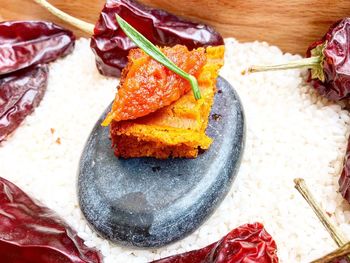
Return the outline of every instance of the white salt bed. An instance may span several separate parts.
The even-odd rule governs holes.
[[[350,241],[350,208],[337,192],[338,188],[337,183],[347,142],[350,118],[349,113],[337,105],[319,97],[310,86],[303,83],[302,72],[296,70],[253,74],[244,76],[239,73],[250,64],[268,64],[286,62],[300,57],[282,53],[278,48],[259,42],[241,44],[232,38],[226,40],[226,60],[221,75],[227,79],[238,92],[243,103],[246,119],[246,146],[241,166],[235,182],[230,192],[215,213],[200,228],[187,238],[161,249],[145,250],[122,248],[98,237],[88,226],[79,209],[76,194],[76,183],[79,158],[85,142],[93,126],[100,115],[113,98],[118,80],[101,76],[96,69],[94,59],[87,39],[78,40],[73,54],[50,65],[50,75],[48,89],[41,104],[31,116],[27,118],[12,136],[0,146],[0,158],[1,176],[15,183],[25,191],[56,211],[76,229],[87,246],[99,249],[103,254],[105,263],[126,262],[144,262],[204,246],[219,239],[235,227],[248,222],[261,221],[277,242],[279,255],[281,262],[305,262],[319,257],[335,248],[335,244],[306,203],[294,188],[293,178],[303,176],[317,198]]]

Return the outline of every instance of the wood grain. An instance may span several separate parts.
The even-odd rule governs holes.
[[[226,37],[232,36],[241,41],[265,41],[278,46],[285,52],[298,53],[303,54],[310,43],[322,36],[334,21],[350,15],[350,0],[287,0],[271,1],[249,0],[178,0],[174,1],[164,0],[141,0],[146,4],[168,10],[182,16],[207,23],[214,26]],[[67,25],[50,14],[31,0],[0,0],[0,19],[9,20],[18,19],[43,19],[55,22],[74,30],[81,37],[87,35]],[[72,15],[89,22],[95,23],[105,0],[49,0],[55,6]]]

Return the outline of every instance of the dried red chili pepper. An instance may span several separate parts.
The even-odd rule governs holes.
[[[350,261],[345,258],[342,258],[332,261],[332,263],[350,263],[348,262]]]
[[[19,188],[10,182],[0,177],[0,254],[1,262],[12,263],[18,263],[22,262],[31,263],[97,263],[102,262],[101,256],[96,250],[89,248],[84,245],[83,240],[78,237],[76,232],[52,211],[33,200]]]
[[[136,47],[136,46],[124,33],[117,23],[115,15],[118,14],[155,45],[163,47],[166,46],[174,46],[177,44],[185,45],[190,50],[204,46],[215,46],[224,44],[222,36],[211,27],[201,24],[182,19],[165,11],[145,6],[133,0],[107,0],[92,33],[93,25],[86,23],[64,13],[53,6],[44,0],[34,0],[54,14],[58,16],[62,19],[86,32],[94,35],[91,38],[91,46],[96,56],[96,65],[101,74],[109,76],[120,76],[121,70],[127,65],[127,57],[129,50]]]
[[[343,169],[341,175],[339,179],[339,184],[340,188],[339,190],[343,197],[350,203],[350,139],[349,139],[346,152]]]
[[[33,112],[34,108],[38,106],[45,93],[47,84],[48,74],[48,66],[40,64],[35,66],[5,75],[0,76],[0,142],[5,139],[7,135],[14,131],[20,124],[26,116]]]
[[[275,242],[270,235],[266,231],[261,223],[255,223],[253,224],[245,224],[233,230],[220,240],[208,246],[198,250],[196,250],[154,261],[152,263],[194,263],[192,262],[201,263],[248,263],[252,262],[259,263],[278,263],[277,251],[277,247]]]
[[[307,57],[315,56],[319,56],[321,60],[319,64],[310,70],[309,79],[315,89],[323,96],[335,101],[350,97],[350,18],[345,18],[338,21],[330,27],[328,31],[322,39],[312,44],[307,51]]]
[[[308,80],[321,95],[331,100],[338,101],[350,97],[350,18],[344,18],[331,26],[323,38],[311,44],[307,51],[306,55],[308,58],[302,60],[280,65],[268,66],[253,66],[247,70],[250,72],[255,72],[272,70],[276,70],[305,67],[310,69],[309,78]]]
[[[0,23],[0,75],[6,74],[35,64],[44,63],[48,63],[68,54],[73,50],[75,38],[72,32],[52,23],[43,21],[12,21]]]
[[[214,46],[223,44],[223,40],[220,34],[210,27],[206,25],[196,23],[181,19],[174,15],[162,10],[148,7],[132,0],[107,0],[99,18],[95,26],[94,34],[91,38],[91,47],[96,55],[96,63],[99,70],[103,75],[115,76],[119,76],[121,71],[125,66],[127,62],[127,57],[129,50],[136,47],[136,46],[124,33],[119,27],[114,14],[118,14],[155,45],[162,46],[173,46],[177,44],[185,45],[191,50],[198,47],[211,45]]]

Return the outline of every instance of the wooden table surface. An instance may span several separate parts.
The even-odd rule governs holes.
[[[286,0],[272,1],[250,0],[178,0],[174,1],[164,0],[140,0],[152,6],[163,8],[176,14],[196,20],[205,22],[216,27],[225,37],[232,36],[241,41],[252,41],[256,40],[265,41],[278,46],[285,52],[298,53],[303,54],[310,43],[322,36],[334,21],[350,15],[350,0]],[[86,34],[67,25],[30,0],[0,0],[0,20],[40,19],[52,21],[72,29],[80,36],[87,36]],[[105,0],[48,0],[54,5],[64,11],[76,17],[92,23],[96,21]]]

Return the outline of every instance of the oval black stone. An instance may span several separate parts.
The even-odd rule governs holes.
[[[80,207],[86,219],[95,231],[103,237],[120,244],[128,246],[147,247],[157,247],[165,245],[185,237],[199,227],[214,211],[226,195],[230,188],[239,166],[244,144],[244,119],[242,106],[236,93],[227,81],[220,77],[217,81],[218,92],[215,96],[215,100],[211,113],[207,133],[214,141],[209,150],[201,154],[195,159],[175,159],[159,160],[152,158],[119,159],[114,156],[109,137],[109,129],[100,125],[108,109],[101,117],[94,128],[87,142],[80,161],[78,184],[78,194]]]

